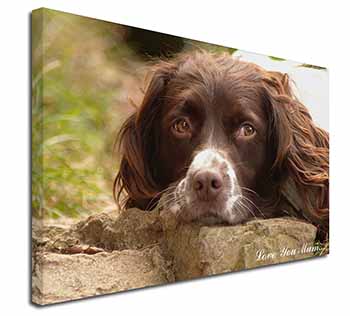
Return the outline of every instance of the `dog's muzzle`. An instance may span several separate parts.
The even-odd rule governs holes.
[[[230,223],[238,222],[243,217],[235,211],[235,204],[241,195],[240,188],[238,184],[236,174],[231,162],[219,150],[208,148],[197,153],[194,158],[190,166],[184,179],[179,182],[175,191],[175,203],[172,205],[171,210],[185,220],[189,221],[205,217],[214,217]]]

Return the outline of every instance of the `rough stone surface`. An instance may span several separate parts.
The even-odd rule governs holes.
[[[269,264],[279,263],[306,258],[315,255],[312,253],[300,253],[302,249],[303,245],[312,245],[315,239],[316,233],[316,229],[313,225],[290,219],[269,219],[265,220],[254,220],[243,225],[214,227],[196,226],[184,225],[175,230],[167,232],[167,240],[168,250],[172,257],[174,269],[174,273],[177,280],[216,274],[247,269]],[[269,257],[259,260],[257,255],[259,250],[261,254],[268,254],[275,253],[274,258]],[[299,253],[294,255],[293,251],[295,248]]]
[[[116,292],[143,287],[161,284],[173,281],[174,279],[167,266],[157,247],[141,251],[129,250],[98,253],[94,255],[86,255],[82,254],[70,255],[51,253],[42,253],[36,264],[33,280],[33,285],[35,289],[33,296],[34,303],[45,304]]]
[[[77,224],[73,230],[78,233],[80,240],[90,245],[94,245],[109,250],[139,249],[157,243],[162,238],[163,230],[158,213],[159,212],[145,212],[134,208],[124,212],[122,212],[118,218],[113,218],[109,215],[102,213],[88,218],[88,219]]]
[[[53,226],[34,228],[33,235],[33,262],[32,266],[33,280],[33,301],[39,304],[46,304],[95,295],[116,292],[175,281],[251,268],[315,256],[316,250],[312,248],[307,251],[301,251],[307,246],[313,246],[317,230],[313,225],[290,218],[258,219],[237,226],[208,226],[199,223],[181,224],[168,212],[146,212],[131,208],[118,216],[104,213],[97,214],[67,228]]]

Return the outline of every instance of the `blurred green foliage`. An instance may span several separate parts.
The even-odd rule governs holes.
[[[274,56],[268,56],[269,58],[275,61],[286,61],[286,59]]]
[[[114,24],[49,10],[41,9],[32,13],[32,27],[33,34],[32,43],[32,208],[34,216],[55,218],[62,215],[77,216],[84,212],[97,211],[112,204],[112,181],[116,167],[112,154],[113,144],[118,126],[127,114],[127,110],[118,109],[116,105],[120,91],[122,73],[118,69],[116,61],[131,56],[131,52],[121,44],[120,35],[121,30]]]
[[[310,69],[323,70],[327,70],[327,68],[319,66],[308,64],[302,63],[304,64],[302,64],[297,67],[312,68]]]
[[[234,48],[231,48],[219,45],[202,42],[201,41],[191,40],[185,39],[185,45],[184,50],[202,49],[210,52],[217,53],[227,53],[232,55],[239,49]]]
[[[133,109],[122,101],[126,93],[137,94],[134,80],[136,68],[142,68],[145,58],[138,58],[128,43],[127,36],[130,31],[140,32],[140,30],[111,23],[46,9],[39,9],[32,13],[32,208],[34,216],[56,218],[62,215],[77,216],[89,212],[97,212],[113,205],[112,190],[112,181],[118,167],[118,161],[112,152],[116,134],[121,124]],[[184,39],[186,50],[200,48],[212,51],[226,51],[232,54],[236,50],[216,45]],[[169,42],[159,43],[159,49],[170,46]],[[152,32],[145,34],[149,37]],[[167,40],[172,40],[168,35]]]
[[[139,47],[147,48],[154,32],[134,28],[46,9],[40,9],[32,12],[32,208],[34,216],[56,218],[62,215],[77,216],[91,212],[97,212],[115,206],[112,195],[112,182],[118,167],[118,157],[113,156],[113,147],[120,125],[134,109],[127,100],[130,95],[132,99],[141,93],[142,83],[138,80],[145,69],[145,62],[152,59],[152,52],[156,51],[155,56],[172,46],[172,39],[181,40],[181,49],[186,51],[200,48],[209,51],[235,53],[237,49],[169,36],[163,36],[161,42],[153,43],[151,51],[145,51],[142,56],[135,54]],[[281,61],[285,59],[270,56],[272,60]],[[130,44],[136,38],[144,42]],[[164,55],[171,56],[178,50]],[[300,65],[304,67],[317,67],[310,65]]]

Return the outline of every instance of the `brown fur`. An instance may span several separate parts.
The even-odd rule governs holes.
[[[212,54],[204,52],[196,52],[187,54],[183,54],[172,60],[160,62],[153,71],[153,75],[147,89],[142,103],[136,113],[131,116],[123,125],[119,134],[121,161],[120,168],[114,183],[115,200],[122,207],[129,207],[134,206],[145,209],[151,201],[157,200],[160,194],[174,179],[165,176],[168,169],[162,166],[162,161],[159,160],[162,117],[163,113],[163,105],[171,95],[176,98],[178,91],[168,91],[169,82],[178,76],[184,66],[187,70],[186,80],[190,82],[197,79],[189,74],[193,68],[193,73],[199,73],[207,87],[214,81],[214,77],[224,73],[233,80],[244,83],[247,90],[252,95],[259,95],[266,112],[268,121],[267,144],[269,158],[266,164],[268,178],[260,193],[267,205],[277,208],[283,198],[282,192],[284,184],[289,179],[293,180],[298,193],[302,197],[304,214],[299,217],[307,217],[328,233],[328,204],[329,144],[328,133],[315,125],[308,110],[296,97],[292,92],[290,80],[287,75],[277,72],[267,71],[257,65],[237,60],[226,54]],[[200,64],[207,66],[201,69]]]

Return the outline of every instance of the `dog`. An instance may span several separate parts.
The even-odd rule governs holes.
[[[233,225],[258,217],[268,218],[288,215],[304,219],[316,225],[323,238],[328,234],[329,208],[328,204],[329,136],[327,132],[316,126],[308,110],[295,96],[289,75],[266,70],[256,64],[245,62],[224,53],[210,53],[201,50],[182,54],[170,60],[160,61],[152,71],[152,76],[141,105],[124,123],[119,133],[120,167],[114,182],[115,199],[122,208],[135,207],[146,210],[154,209],[157,203],[170,210],[185,222],[211,218]]]

